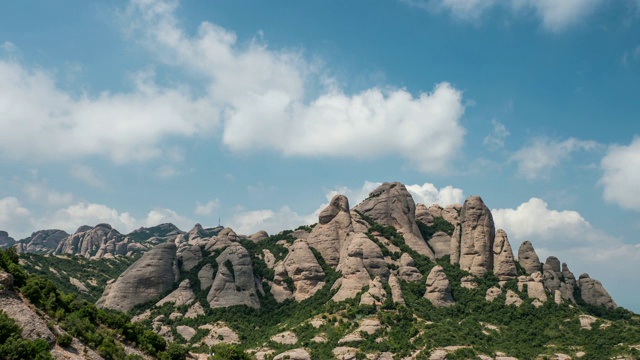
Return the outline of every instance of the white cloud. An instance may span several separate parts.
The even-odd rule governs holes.
[[[506,127],[501,123],[494,119],[492,121],[493,129],[492,133],[491,133],[484,138],[483,143],[484,145],[488,146],[491,150],[495,151],[504,148],[504,143],[506,139],[510,134]]]
[[[165,209],[159,208],[150,211],[144,220],[139,222],[140,223],[147,227],[152,227],[164,223],[171,223],[175,225],[180,229],[187,230],[191,228],[195,223],[195,221],[181,215],[174,211],[170,209]]]
[[[16,240],[24,237],[30,230],[31,213],[27,208],[23,207],[19,200],[14,197],[7,197],[3,198],[0,198],[0,229],[8,232],[10,236],[14,237]]]
[[[99,223],[107,223],[122,232],[128,232],[136,228],[139,223],[132,215],[127,212],[120,212],[105,205],[85,202],[80,202],[58,210],[53,213],[53,214],[37,219],[34,224],[37,229],[61,229],[66,231],[72,233],[81,225],[86,225],[93,226]]]
[[[462,93],[446,83],[437,84],[431,93],[421,93],[417,97],[402,89],[371,88],[349,96],[336,85],[337,81],[325,75],[326,71],[316,64],[305,60],[298,51],[271,51],[265,44],[255,39],[245,46],[240,46],[234,33],[208,22],[202,22],[195,36],[189,36],[180,28],[174,14],[178,2],[146,1],[133,1],[127,12],[127,19],[133,23],[132,32],[163,61],[186,69],[205,81],[208,94],[214,103],[223,109],[224,125],[222,142],[232,150],[240,152],[269,149],[291,156],[333,156],[359,158],[393,154],[405,157],[421,170],[432,171],[445,169],[462,144],[465,131],[458,121],[465,110],[461,102]],[[424,150],[424,143],[430,144],[428,152]]]
[[[188,89],[178,86],[172,89],[160,87],[154,83],[153,73],[140,73],[134,78],[135,90],[129,93],[102,93],[97,96],[84,95],[74,96],[57,87],[56,82],[52,75],[40,69],[30,70],[16,62],[0,60],[0,111],[3,115],[0,119],[0,158],[35,161],[75,158],[91,155],[107,156],[115,162],[145,160],[162,154],[161,140],[169,136],[193,136],[202,132],[206,133],[218,125],[217,112],[208,100],[193,97]],[[37,139],[37,141],[25,141],[25,139]]]
[[[311,224],[317,222],[317,215],[312,214],[308,215],[301,215],[293,211],[289,207],[285,206],[276,211],[267,209],[250,211],[240,210],[230,220],[229,225],[235,231],[240,234],[244,234],[248,235],[256,232],[260,230],[264,230],[271,234],[277,233],[283,230],[294,229],[301,225]]]
[[[207,216],[212,215],[214,211],[218,209],[220,206],[220,202],[217,198],[212,200],[211,200],[204,204],[202,204],[198,202],[194,211],[195,214],[200,215]]]
[[[67,204],[73,201],[73,195],[70,193],[66,193],[51,189],[50,189],[45,181],[38,180],[26,183],[23,187],[23,190],[31,201],[41,204],[41,205],[56,206]]]
[[[550,171],[559,166],[562,162],[570,159],[573,152],[580,151],[588,151],[602,147],[597,142],[591,141],[585,141],[573,138],[561,141],[544,137],[535,139],[512,155],[511,160],[517,162],[518,166],[517,173],[528,180],[532,180],[549,177]]]
[[[636,136],[628,146],[623,146],[615,145],[610,147],[606,155],[601,162],[601,167],[603,171],[603,175],[600,181],[604,188],[603,196],[606,201],[615,203],[624,208],[634,210],[640,210],[640,175],[640,138]]]
[[[603,1],[599,0],[509,0],[502,1],[485,0],[400,0],[414,6],[434,11],[440,11],[445,10],[451,13],[454,17],[465,20],[473,20],[482,16],[488,11],[493,8],[502,8],[515,14],[526,14],[532,12],[541,19],[543,27],[547,30],[554,32],[558,32],[576,24],[590,15]]]
[[[170,165],[162,165],[156,170],[155,175],[160,178],[163,179],[167,179],[175,177],[180,175],[181,171],[175,167]]]
[[[76,165],[71,168],[71,175],[77,179],[95,188],[100,189],[105,189],[106,185],[105,181],[95,172],[93,168],[85,165]]]
[[[430,183],[425,183],[421,185],[416,184],[412,185],[406,185],[407,190],[411,193],[415,203],[421,203],[427,206],[436,203],[442,206],[444,206],[455,203],[463,203],[465,199],[464,194],[462,189],[456,188],[450,185],[437,189],[436,186]]]

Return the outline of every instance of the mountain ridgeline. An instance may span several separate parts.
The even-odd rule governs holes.
[[[618,307],[599,281],[584,274],[577,277],[553,255],[542,262],[529,241],[522,241],[516,254],[505,231],[495,227],[491,212],[479,196],[470,196],[464,203],[445,206],[416,204],[402,183],[384,183],[353,209],[344,195],[336,195],[319,215],[318,222],[269,236],[264,230],[250,236],[239,235],[229,228],[204,228],[198,224],[187,233],[168,223],[123,235],[108,225],[84,226],[71,235],[58,230],[43,230],[14,244],[18,251],[103,261],[125,258],[138,260],[106,282],[96,304],[100,308],[130,313],[135,321],[170,341],[184,344],[196,352],[206,352],[220,344],[232,344],[259,359],[471,359],[640,358],[640,321],[637,315]],[[24,258],[34,268],[53,267],[50,261],[41,255]]]

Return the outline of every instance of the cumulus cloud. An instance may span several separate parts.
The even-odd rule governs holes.
[[[212,215],[214,211],[218,209],[220,206],[220,202],[217,198],[212,200],[211,200],[204,204],[202,204],[198,202],[194,211],[195,214],[200,215],[207,216]]]
[[[600,0],[510,0],[504,1],[484,0],[401,0],[404,2],[414,6],[434,11],[449,11],[454,17],[465,20],[473,20],[482,16],[488,11],[493,8],[500,8],[511,12],[515,15],[533,13],[542,21],[542,25],[545,29],[553,32],[557,32],[565,29],[579,22],[589,16],[604,1]]]
[[[534,180],[544,178],[548,178],[551,170],[558,167],[564,161],[569,160],[573,152],[582,151],[589,151],[595,149],[601,148],[601,145],[593,141],[587,141],[571,138],[561,141],[544,137],[536,138],[531,142],[520,149],[512,155],[511,160],[517,162],[517,174],[529,180]]]
[[[28,209],[24,207],[18,199],[14,197],[6,197],[0,199],[0,229],[9,232],[9,235],[19,239],[23,237],[30,230],[31,222],[31,213]]]
[[[41,180],[35,180],[37,181],[28,182],[23,186],[23,190],[29,199],[33,202],[39,203],[40,205],[57,206],[67,204],[73,201],[73,194],[66,192],[61,192],[50,188],[46,182]]]
[[[603,196],[606,201],[614,203],[624,208],[634,210],[640,211],[640,178],[640,138],[636,136],[628,146],[615,145],[610,147],[601,162],[601,166],[603,173],[600,182],[604,188]]]
[[[179,27],[174,14],[177,2],[149,1],[133,1],[127,12],[127,19],[131,20],[133,33],[138,34],[143,44],[165,62],[192,72],[205,81],[209,98],[222,109],[223,123],[222,141],[231,150],[239,152],[262,150],[273,150],[288,156],[333,156],[358,158],[394,154],[404,157],[421,170],[432,171],[444,169],[462,145],[465,131],[458,121],[464,112],[461,92],[447,83],[437,84],[430,93],[421,93],[415,96],[403,89],[383,88],[371,88],[352,95],[345,94],[318,64],[304,59],[298,51],[270,50],[267,45],[255,39],[245,46],[239,45],[236,34],[209,22],[203,22],[193,37]],[[431,144],[427,152],[424,148],[425,143]]]
[[[283,230],[294,229],[301,225],[311,224],[317,222],[317,215],[301,215],[285,206],[275,211],[267,209],[246,211],[242,210],[236,212],[229,222],[229,226],[235,230],[238,234],[251,234],[261,230],[265,230],[270,234],[277,233]]]
[[[75,96],[59,88],[53,75],[41,69],[29,69],[17,62],[0,60],[0,113],[4,114],[0,120],[0,159],[39,161],[75,158],[91,155],[107,156],[116,163],[149,159],[162,153],[161,140],[171,136],[192,136],[215,128],[218,122],[216,110],[209,101],[192,96],[186,87],[167,88],[155,85],[153,73],[140,73],[134,78],[135,89],[128,93],[102,93],[96,96],[85,94]],[[37,141],[24,141],[28,139],[37,139]]]
[[[439,189],[433,184],[429,183],[425,183],[421,185],[416,184],[412,185],[406,185],[407,189],[411,194],[415,203],[421,203],[428,206],[432,204],[436,203],[444,207],[450,204],[457,203],[463,203],[465,199],[463,190],[449,185]]]

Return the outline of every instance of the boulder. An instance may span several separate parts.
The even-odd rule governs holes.
[[[542,273],[538,271],[539,272],[535,272],[529,276],[521,276],[518,278],[518,282],[517,286],[519,291],[523,291],[526,284],[527,296],[533,299],[537,299],[542,302],[547,302],[547,297],[543,282],[543,277]]]
[[[436,258],[438,259],[450,254],[451,248],[451,237],[442,231],[438,231],[427,241],[429,245],[433,250]]]
[[[282,261],[280,261],[275,264],[274,269],[274,280],[271,284],[270,290],[274,297],[277,302],[282,302],[286,300],[295,298],[292,292],[293,289],[290,289],[285,280],[288,276],[286,270]]]
[[[506,232],[500,228],[496,233],[493,249],[493,271],[500,281],[506,281],[517,278],[517,270],[512,250]]]
[[[119,276],[116,281],[106,286],[101,298],[97,301],[96,306],[125,312],[131,310],[134,306],[154,299],[174,286],[179,277],[178,263],[176,253],[176,245],[172,243],[162,243],[146,253]]]
[[[490,302],[491,302],[496,299],[496,298],[502,294],[502,290],[499,288],[494,286],[494,287],[489,288],[486,293],[485,299]]]
[[[205,247],[205,250],[210,252],[214,250],[221,249],[229,246],[233,244],[237,244],[239,240],[238,235],[230,228],[224,228],[215,236],[208,241]]]
[[[178,257],[181,261],[181,269],[183,272],[187,272],[197,265],[203,257],[200,247],[196,245],[187,245],[181,246],[178,250]]]
[[[184,317],[187,318],[192,318],[190,319],[196,318],[199,316],[205,315],[204,309],[200,303],[198,302],[197,302],[189,308]]]
[[[511,290],[507,290],[505,305],[514,305],[518,308],[523,302],[523,301],[515,292]]]
[[[270,340],[280,344],[292,345],[297,343],[298,342],[298,338],[297,337],[293,332],[289,331],[285,331],[285,332],[274,335],[270,338]]]
[[[577,285],[577,282],[575,277],[573,273],[569,270],[567,265],[566,263],[562,263],[562,275],[564,279],[565,282],[573,287]]]
[[[295,300],[299,302],[313,296],[317,291],[323,287],[325,283],[323,281],[325,274],[314,255],[306,241],[298,238],[290,248],[283,264],[289,276],[293,281],[295,290],[294,295]]]
[[[403,253],[399,261],[398,276],[399,278],[409,282],[413,282],[418,281],[422,279],[422,275],[419,270],[415,267],[415,263],[413,259],[409,254]]]
[[[274,357],[273,360],[286,360],[284,359],[293,360],[311,360],[311,357],[307,351],[303,348],[298,348],[290,350],[289,350],[282,353]]]
[[[0,270],[0,291],[2,291],[11,288],[14,280],[12,275],[2,270]]]
[[[432,269],[427,278],[426,283],[426,291],[424,295],[434,306],[441,307],[451,306],[455,303],[452,297],[450,283],[442,267],[438,265]]]
[[[340,255],[341,249],[346,241],[348,234],[354,231],[349,207],[348,200],[344,195],[335,195],[332,199],[327,207],[320,212],[319,222],[313,229],[307,238],[307,243],[312,247],[319,251],[326,263],[332,267],[336,267],[340,260]]]
[[[425,225],[432,226],[434,223],[434,216],[424,204],[416,204],[415,217],[416,220],[421,222],[425,224]],[[440,207],[436,204],[435,204],[431,206],[436,206]]]
[[[155,304],[157,306],[161,306],[165,303],[171,302],[176,307],[184,305],[189,305],[195,301],[195,295],[191,288],[190,280],[186,279],[180,283],[179,287],[161,300]]]
[[[237,243],[232,243],[216,259],[218,267],[217,273],[207,297],[207,300],[212,308],[227,307],[237,305],[245,305],[256,308],[260,307],[251,259],[247,250]]]
[[[197,332],[196,330],[188,326],[182,325],[180,325],[176,327],[176,332],[182,336],[185,340],[190,341],[193,336],[195,336]]]
[[[365,285],[368,285],[372,276],[379,276],[386,281],[389,275],[389,271],[380,248],[364,234],[360,233],[352,233],[347,240],[342,252],[337,270],[342,272],[342,278],[339,291],[331,298],[336,302],[355,297]]]
[[[523,267],[528,275],[538,272],[542,270],[541,264],[537,255],[530,241],[524,241],[521,245],[518,252],[518,260],[519,264]]]
[[[488,271],[493,271],[493,250],[495,235],[495,228],[491,212],[479,196],[471,196],[464,202],[460,215],[460,248],[459,263],[460,269],[467,271],[476,276],[482,276]]]
[[[595,306],[602,306],[608,309],[613,309],[617,308],[617,305],[606,290],[605,290],[600,281],[590,278],[588,274],[584,273],[579,277],[578,284],[580,291],[581,297],[587,304]]]
[[[369,197],[356,206],[355,210],[371,218],[378,223],[384,226],[392,226],[403,235],[406,244],[415,251],[434,260],[435,256],[422,237],[415,219],[415,204],[412,197],[403,184],[397,182],[389,183],[385,182],[369,194]]]

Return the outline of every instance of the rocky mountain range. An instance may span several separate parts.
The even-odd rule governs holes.
[[[116,278],[108,282],[96,305],[102,308],[132,313],[135,321],[148,326],[169,341],[177,341],[197,347],[234,342],[248,349],[259,359],[309,359],[314,354],[327,354],[340,359],[351,359],[362,355],[370,359],[415,358],[444,359],[466,351],[484,359],[516,359],[505,354],[508,349],[487,353],[482,344],[456,343],[448,347],[438,347],[425,339],[418,341],[420,330],[406,345],[407,351],[388,351],[396,323],[385,320],[410,309],[416,322],[430,326],[424,318],[441,314],[452,316],[482,308],[504,313],[533,314],[537,311],[566,314],[564,321],[581,321],[583,315],[606,324],[592,315],[584,315],[584,309],[602,314],[616,314],[621,311],[601,283],[585,274],[577,277],[554,255],[541,262],[531,242],[522,239],[516,254],[505,230],[495,228],[491,212],[480,196],[471,196],[463,203],[443,207],[437,204],[416,204],[404,185],[395,182],[382,184],[360,203],[352,208],[346,196],[336,195],[320,213],[316,224],[270,236],[264,231],[249,235],[239,235],[229,228],[203,228],[199,223],[186,233],[170,224],[139,229],[125,236],[107,224],[80,227],[72,236],[56,229],[40,231],[14,245],[21,252],[34,252],[55,255],[77,255],[94,260],[143,255]],[[287,312],[294,320],[279,318],[262,336],[245,329],[251,324],[238,323],[233,328],[229,311],[251,323],[264,316],[263,311],[272,313]],[[332,338],[350,311],[365,316],[345,328],[351,332]],[[481,322],[482,331],[492,337],[501,327]],[[578,346],[564,359],[589,354]],[[295,334],[314,334],[303,342]],[[624,351],[633,352],[635,344],[627,344]],[[327,326],[335,321],[337,328],[330,330]],[[369,341],[380,344],[366,348]]]

